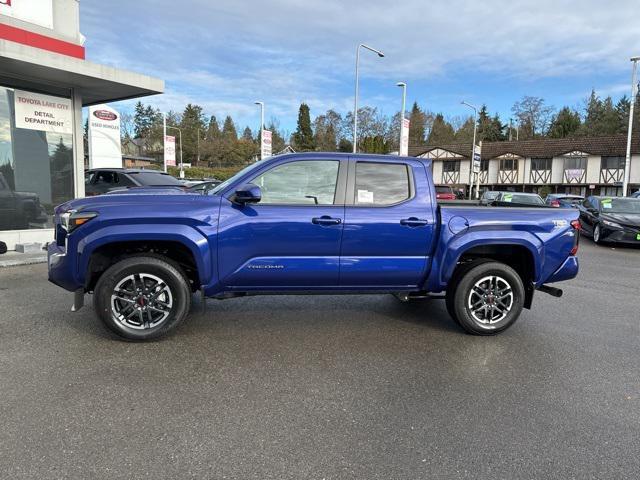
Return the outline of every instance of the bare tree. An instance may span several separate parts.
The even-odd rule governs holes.
[[[554,112],[554,107],[545,105],[544,99],[539,97],[524,96],[521,100],[515,103],[512,108],[513,115],[518,119],[520,130],[519,135],[521,139],[533,138],[537,135],[541,135],[545,133],[549,125]]]

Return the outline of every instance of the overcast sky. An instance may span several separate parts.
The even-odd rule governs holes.
[[[449,115],[462,115],[468,112],[458,104],[463,99],[476,104],[486,103],[491,112],[499,112],[504,121],[509,119],[511,105],[524,95],[543,96],[552,106],[578,106],[594,87],[602,96],[629,94],[631,69],[629,57],[640,54],[640,11],[637,0],[551,0],[522,1],[474,0],[409,0],[397,1],[367,0],[286,0],[264,1],[220,0],[81,0],[81,29],[87,38],[87,59],[159,77],[166,81],[166,94],[145,100],[164,110],[181,110],[188,101],[203,106],[206,113],[222,117],[230,113],[240,126],[260,124],[255,99],[266,102],[266,118],[277,117],[285,129],[294,131],[299,102],[309,103],[313,117],[331,107],[343,113],[352,108],[356,44],[365,42],[385,52],[383,60],[367,51],[361,55],[361,105],[372,105],[391,115],[400,108],[400,90],[394,83],[404,80],[408,85],[408,109],[414,100],[427,109]],[[131,109],[131,102],[121,102],[116,108]]]

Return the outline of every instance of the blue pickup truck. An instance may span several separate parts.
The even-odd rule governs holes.
[[[260,294],[391,293],[406,301],[426,297],[444,298],[449,314],[466,332],[482,335],[499,333],[513,324],[524,308],[530,308],[536,289],[559,297],[562,291],[547,284],[575,278],[578,271],[577,252],[580,226],[576,209],[438,206],[429,160],[396,156],[306,153],[277,156],[251,165],[204,195],[166,189],[141,189],[70,201],[56,208],[56,239],[48,247],[49,280],[75,294],[74,309],[82,307],[85,293],[94,293],[93,308],[107,327],[126,340],[144,340],[159,337],[178,325],[189,313],[192,295],[198,291],[203,297],[221,299]]]

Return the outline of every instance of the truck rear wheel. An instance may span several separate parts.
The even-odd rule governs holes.
[[[178,325],[188,315],[191,299],[191,290],[184,274],[179,267],[163,258],[143,255],[126,258],[108,268],[99,279],[94,292],[94,302],[96,311],[106,327],[124,339],[135,341],[150,340],[164,335]]]
[[[515,322],[521,313],[524,304],[525,292],[522,280],[516,271],[507,265],[499,262],[489,261],[470,267],[457,277],[457,281],[447,293],[447,307],[455,321],[468,333],[479,335],[493,335],[505,330]]]

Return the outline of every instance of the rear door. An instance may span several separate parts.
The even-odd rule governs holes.
[[[366,289],[399,288],[414,288],[420,284],[430,264],[430,255],[435,230],[430,175],[421,162],[409,159],[396,160],[350,158],[345,210],[345,219],[340,262],[340,286]]]
[[[344,198],[348,160],[326,159],[312,159],[283,161],[258,174],[248,181],[261,187],[262,200],[257,204],[239,205],[233,203],[230,198],[222,198],[218,234],[218,270],[222,284],[232,290],[300,290],[332,287],[338,286],[340,244],[344,219]]]

